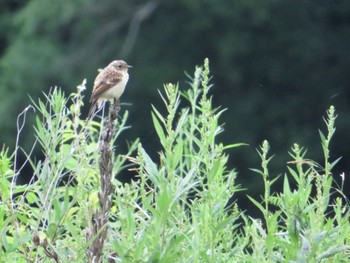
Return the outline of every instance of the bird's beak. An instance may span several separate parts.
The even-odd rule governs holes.
[[[128,64],[128,68],[133,68],[133,66],[129,65]]]

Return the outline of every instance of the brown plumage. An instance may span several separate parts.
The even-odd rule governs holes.
[[[125,61],[121,60],[115,60],[102,70],[97,76],[94,82],[94,86],[90,100],[91,105],[88,116],[89,120],[95,111],[96,106],[100,107],[102,101],[104,100],[119,99],[123,93],[129,78],[128,71],[129,65]]]

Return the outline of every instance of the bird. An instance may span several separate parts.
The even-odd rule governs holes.
[[[95,79],[93,88],[92,93],[90,99],[91,106],[88,115],[89,120],[95,111],[96,107],[99,108],[101,107],[103,101],[115,99],[119,100],[125,89],[127,83],[129,79],[128,69],[133,67],[122,60],[114,60],[99,73]]]

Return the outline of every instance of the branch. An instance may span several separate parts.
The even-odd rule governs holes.
[[[151,14],[156,8],[158,4],[158,1],[154,0],[148,2],[137,11],[134,15],[131,21],[126,39],[121,50],[121,57],[127,57],[133,47],[137,37],[141,23],[151,15]]]

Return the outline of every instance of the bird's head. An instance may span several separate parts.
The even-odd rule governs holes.
[[[125,61],[121,60],[116,60],[112,62],[111,62],[109,66],[110,66],[116,69],[117,70],[123,70],[127,71],[129,67],[130,68],[133,66],[128,65]]]

